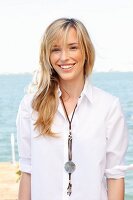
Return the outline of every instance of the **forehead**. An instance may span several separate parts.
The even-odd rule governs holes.
[[[56,35],[55,36],[54,40],[53,38],[53,42],[52,46],[54,45],[65,44],[78,43],[79,41],[78,35],[76,29],[72,27],[70,29],[66,30],[62,30]]]

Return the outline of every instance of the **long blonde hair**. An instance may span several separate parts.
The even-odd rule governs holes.
[[[94,63],[95,57],[95,51],[89,35],[83,23],[78,20],[74,19],[64,18],[60,18],[51,23],[46,30],[42,39],[40,51],[40,69],[39,78],[36,84],[37,91],[33,99],[32,106],[33,110],[37,111],[38,113],[38,117],[34,125],[42,135],[55,136],[56,136],[56,133],[53,133],[51,129],[52,124],[57,110],[58,104],[58,96],[57,92],[58,88],[58,76],[56,72],[54,71],[52,66],[50,62],[50,58],[51,48],[54,41],[61,36],[62,38],[62,35],[66,36],[68,32],[71,27],[75,28],[81,48],[85,58],[84,67],[85,76],[88,76],[92,71]]]

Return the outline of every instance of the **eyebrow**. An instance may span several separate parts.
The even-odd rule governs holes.
[[[56,44],[52,46],[52,48],[55,47],[59,47],[59,45],[56,45]]]
[[[70,46],[75,45],[79,45],[79,43],[77,42],[72,42],[74,43],[69,43],[66,45]],[[52,48],[59,47],[60,47],[60,45],[56,44],[52,46]]]
[[[73,42],[75,43],[70,43],[68,44],[69,46],[74,45],[78,45],[80,43],[77,42]]]

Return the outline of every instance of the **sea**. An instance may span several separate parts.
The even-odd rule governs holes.
[[[1,73],[0,78],[0,162],[12,162],[11,147],[11,135],[14,135],[15,139],[15,158],[18,162],[17,140],[16,137],[16,117],[20,101],[26,92],[28,86],[32,79],[32,74],[10,74],[2,75]],[[101,72],[96,72],[91,75],[91,80],[94,85],[118,97],[119,97],[126,119],[128,127],[129,133],[129,143],[128,150],[126,156],[126,164],[133,164],[133,72],[105,72],[107,73]],[[133,170],[126,172],[125,185],[126,185],[125,190],[125,200],[133,200]]]

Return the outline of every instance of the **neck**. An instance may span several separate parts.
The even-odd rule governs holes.
[[[63,99],[67,99],[68,97],[72,99],[76,98],[80,98],[79,97],[83,89],[85,80],[84,81],[84,77],[78,77],[80,78],[76,81],[75,80],[71,81],[68,81],[60,80],[60,87],[62,94]]]

